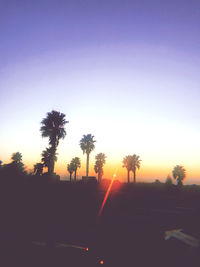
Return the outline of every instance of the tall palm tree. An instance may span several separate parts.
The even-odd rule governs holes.
[[[132,167],[134,182],[135,185],[136,181],[136,169],[139,169],[140,168],[140,164],[141,160],[139,159],[139,155],[138,157],[135,153],[133,156],[132,154]]]
[[[17,153],[13,153],[11,157],[12,163],[18,163],[22,162],[22,154],[19,152],[15,152]]]
[[[43,119],[41,123],[42,125],[40,129],[41,133],[42,133],[42,137],[48,137],[49,139],[49,144],[51,149],[50,154],[51,152],[50,161],[48,167],[48,173],[51,174],[54,172],[55,158],[57,148],[60,139],[64,139],[65,135],[66,137],[65,124],[69,122],[65,120],[65,114],[61,113],[57,111],[52,110],[52,111],[47,113],[47,117]]]
[[[81,165],[80,158],[76,157],[72,159],[71,163],[73,167],[74,173],[74,180],[76,183],[76,177],[77,169],[81,167]]]
[[[182,186],[183,185],[183,181],[186,176],[186,171],[183,166],[177,165],[176,165],[173,170],[172,173],[174,179],[177,180],[177,184],[178,186]]]
[[[70,184],[72,181],[72,175],[74,171],[74,165],[73,167],[72,163],[71,163],[67,165],[67,169],[70,175]]]
[[[106,158],[105,154],[104,153],[100,153],[96,155],[95,158],[96,160],[94,168],[95,172],[98,173],[98,182],[101,182],[104,171],[103,173],[103,167],[106,162],[105,158]]]
[[[121,167],[125,167],[127,170],[127,180],[129,184],[130,182],[130,172],[132,169],[132,157],[133,156],[129,155],[125,157],[124,156],[123,162],[123,166]]]
[[[42,163],[36,163],[34,166],[34,171],[35,175],[37,175],[41,176],[43,172],[43,170],[44,164]]]
[[[41,155],[42,157],[41,161],[43,162],[43,166],[48,168],[48,172],[50,175],[49,169],[50,171],[50,166],[52,159],[54,162],[57,161],[57,158],[55,153],[54,155],[51,150],[53,149],[51,148],[45,148],[47,149],[43,151]],[[53,154],[53,158],[52,157]]]
[[[82,139],[80,141],[80,146],[83,151],[83,155],[84,154],[86,153],[87,157],[86,162],[86,176],[88,179],[89,167],[89,156],[92,150],[94,150],[95,146],[94,143],[96,142],[93,138],[95,137],[90,134],[86,134],[88,135],[83,135]]]

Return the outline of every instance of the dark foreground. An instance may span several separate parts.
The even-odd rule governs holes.
[[[106,190],[95,184],[44,184],[31,182],[21,185],[17,184],[1,184],[1,218],[0,241],[1,249],[0,266],[39,266],[100,266],[103,262],[103,266],[135,266],[139,267],[148,266],[200,266],[200,249],[191,247],[175,239],[164,240],[164,231],[183,228],[184,232],[200,239],[200,191],[178,191],[174,188],[141,185],[133,186],[115,186],[109,197],[102,214],[99,218],[98,213]]]

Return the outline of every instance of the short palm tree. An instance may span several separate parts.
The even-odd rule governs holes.
[[[105,154],[104,153],[100,153],[96,155],[95,158],[96,160],[94,168],[95,172],[98,173],[98,182],[101,182],[104,171],[103,173],[103,167],[106,162],[105,158],[106,158]]]
[[[183,166],[177,165],[176,165],[173,170],[172,173],[174,179],[177,180],[177,184],[178,186],[182,186],[183,185],[183,181],[186,176],[186,171]]]
[[[22,154],[19,152],[15,152],[17,153],[13,153],[11,157],[12,162],[14,163],[18,163],[22,162]]]
[[[124,156],[123,162],[123,166],[121,167],[125,167],[127,170],[127,180],[129,184],[130,182],[130,172],[132,169],[132,157],[133,156],[129,155],[125,157]]]
[[[34,171],[35,175],[37,175],[41,176],[43,172],[43,170],[44,164],[42,163],[36,163],[34,166]]]
[[[93,138],[95,137],[90,134],[86,134],[88,135],[83,135],[82,139],[80,141],[80,146],[83,152],[84,155],[86,152],[87,157],[86,162],[86,176],[88,179],[89,167],[89,156],[92,150],[94,150],[95,147],[94,143],[96,142]]]
[[[17,170],[21,172],[25,172],[24,165],[22,161],[22,154],[19,152],[14,153],[12,154],[11,159],[12,160],[11,165],[12,165],[16,166],[13,168],[17,168]]]
[[[49,144],[51,149],[50,154],[51,152],[50,161],[48,167],[48,173],[51,174],[54,172],[55,158],[57,148],[60,139],[64,139],[65,135],[66,137],[65,124],[69,122],[65,120],[65,114],[61,113],[57,111],[52,110],[52,111],[47,113],[47,117],[43,119],[41,123],[42,125],[40,129],[41,133],[42,133],[42,137],[48,137],[49,139]]]
[[[133,156],[132,154],[132,167],[134,182],[135,185],[136,181],[136,169],[139,169],[140,168],[140,164],[141,160],[139,159],[139,155],[138,157],[135,153]]]
[[[70,184],[72,181],[72,175],[74,171],[74,165],[73,167],[72,163],[71,163],[67,165],[67,169],[70,175]]]
[[[43,151],[41,155],[42,157],[41,162],[42,160],[43,166],[43,167],[47,167],[48,169],[48,173],[51,174],[49,173],[51,161],[53,160],[54,162],[58,160],[57,159],[56,154],[52,153],[51,148],[45,148],[47,149]],[[53,159],[52,157],[53,154]]]
[[[74,173],[74,180],[76,183],[76,177],[77,169],[81,167],[81,165],[80,158],[76,157],[72,159],[71,163],[73,167]]]

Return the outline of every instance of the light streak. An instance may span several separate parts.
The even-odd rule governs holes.
[[[65,247],[70,247],[79,249],[88,251],[89,250],[88,247],[85,247],[71,244],[57,243],[55,245],[56,248]],[[47,243],[45,242],[41,242],[33,241],[32,244],[39,246],[47,246]]]
[[[114,174],[110,184],[108,188],[103,201],[98,214],[98,217],[102,216],[101,215],[106,202],[111,189],[113,183],[116,176],[116,174]]]
[[[75,245],[69,244],[58,243],[56,246],[57,248],[62,247],[71,247],[84,250],[88,251],[88,247],[84,247]]]

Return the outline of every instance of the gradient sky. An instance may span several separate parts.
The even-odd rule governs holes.
[[[126,170],[122,168],[122,158],[129,154],[139,154],[142,161],[137,181],[153,181],[158,178],[163,182],[175,165],[183,165],[187,171],[186,183],[200,183],[200,110],[199,106],[200,92],[200,0],[186,0],[163,1],[159,0],[101,0],[41,1],[0,0],[0,119],[1,123],[0,140],[0,159],[5,163],[10,162],[11,153],[21,151],[27,169],[32,169],[34,164],[40,161],[42,153],[49,141],[40,137],[40,121],[53,109],[64,112],[68,121],[66,138],[60,142],[58,150],[59,156],[55,171],[62,176],[67,176],[66,166],[74,156],[79,156],[83,162],[78,177],[85,173],[85,159],[79,146],[79,142],[83,134],[92,133],[97,141],[95,151],[91,153],[91,174],[94,174],[93,169],[95,155],[101,151],[107,155],[104,176],[110,179],[114,171],[121,180],[126,180]]]

